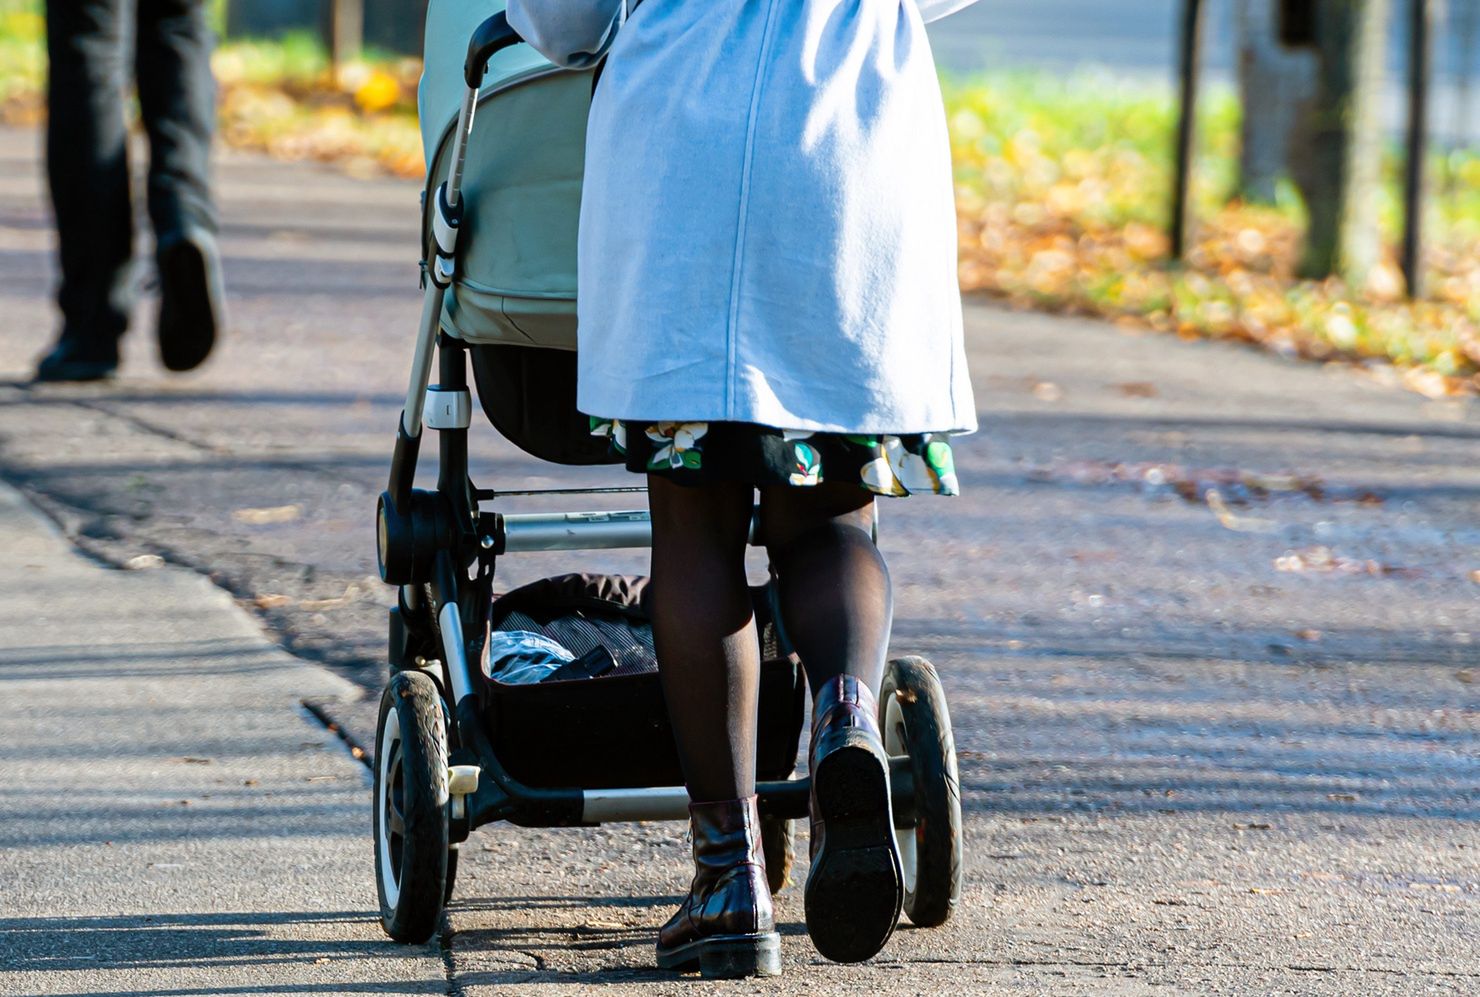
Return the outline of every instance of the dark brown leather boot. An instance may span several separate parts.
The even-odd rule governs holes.
[[[690,804],[695,873],[688,896],[675,914],[660,930],[657,946],[657,964],[664,969],[698,969],[705,978],[731,978],[780,975],[780,940],[774,922],[761,844],[756,796],[739,800]]]
[[[876,700],[871,690],[853,676],[843,675],[830,680],[815,696],[810,756],[811,796],[811,866],[805,888],[806,925],[816,948],[825,958],[840,962],[859,962],[874,956],[883,946],[897,925],[903,898],[902,870],[893,831],[888,762],[879,733]]]

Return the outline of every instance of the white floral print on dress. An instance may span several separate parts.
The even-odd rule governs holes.
[[[672,469],[686,468],[696,470],[703,464],[698,442],[708,431],[708,424],[704,422],[661,422],[648,427],[645,432],[648,439],[664,446],[654,451],[649,461],[649,468],[659,469],[666,466]]]
[[[596,417],[590,417],[590,435],[607,438],[618,453],[625,455],[627,451],[627,426],[619,420],[603,419]]]

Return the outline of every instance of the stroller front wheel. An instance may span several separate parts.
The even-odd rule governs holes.
[[[377,729],[373,821],[376,850],[376,875],[383,927],[394,940],[409,943],[424,943],[435,933],[446,900],[449,875],[448,779],[448,749],[443,707],[436,683],[424,673],[407,671],[395,674],[382,695]]]

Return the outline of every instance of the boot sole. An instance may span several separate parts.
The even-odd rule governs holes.
[[[856,730],[842,729],[832,748],[820,742],[816,771],[812,773],[813,791],[824,829],[821,845],[814,857],[805,888],[806,927],[818,952],[831,961],[848,963],[865,961],[881,951],[897,924],[903,900],[902,874],[892,824],[887,768],[869,739]]]
[[[215,343],[219,313],[219,305],[210,266],[202,249],[188,240],[182,240],[160,251],[159,264],[162,299],[158,330],[161,361],[168,370],[178,372],[188,371],[200,365],[209,355]]]
[[[667,951],[658,949],[657,964],[661,969],[690,970],[697,968],[703,978],[728,979],[780,976],[780,940],[778,932],[761,934],[720,935],[705,937]]]

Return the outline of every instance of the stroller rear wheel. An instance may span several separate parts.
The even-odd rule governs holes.
[[[762,816],[760,824],[760,836],[770,892],[774,895],[780,892],[790,883],[794,860],[794,827],[792,821],[774,816]]]
[[[395,674],[382,695],[376,743],[373,824],[376,846],[376,875],[383,927],[395,941],[425,943],[436,931],[449,890],[448,755],[445,715],[437,685],[427,674],[407,671]]]
[[[880,690],[880,724],[887,753],[891,756],[907,755],[911,763],[914,793],[913,819],[907,823],[897,821],[895,829],[904,879],[904,911],[913,923],[922,927],[936,927],[948,920],[961,894],[963,853],[959,776],[951,723],[942,686],[934,667],[924,658],[913,656],[889,662]]]

